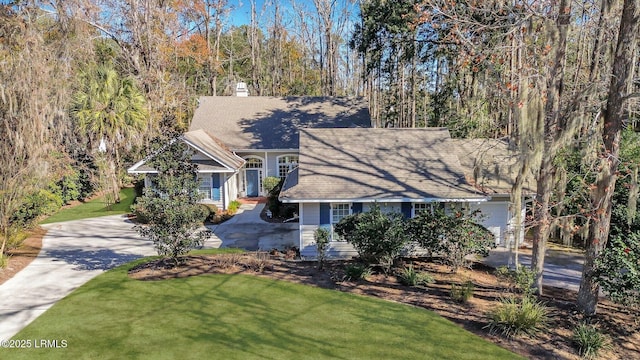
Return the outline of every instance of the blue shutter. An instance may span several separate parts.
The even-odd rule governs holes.
[[[212,174],[212,200],[216,201],[220,201],[221,199],[221,187],[220,174]]]
[[[330,204],[326,203],[320,203],[320,225],[326,225],[330,224],[330,219],[331,219],[330,215],[331,209]]]
[[[363,204],[361,203],[353,203],[352,206],[352,212],[353,214],[362,213],[363,209]]]
[[[410,217],[411,219],[412,205],[412,204],[408,202],[403,202],[401,205],[401,212],[405,218],[409,219]]]

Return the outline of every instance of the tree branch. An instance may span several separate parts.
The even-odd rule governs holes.
[[[635,92],[637,93],[631,93],[623,97],[622,100],[625,101],[634,98],[640,98],[640,92]]]

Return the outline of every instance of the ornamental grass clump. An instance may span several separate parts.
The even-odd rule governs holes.
[[[459,285],[455,284],[451,284],[451,289],[450,294],[451,298],[457,302],[461,303],[465,303],[469,301],[473,295],[474,289],[475,287],[472,281],[467,281]]]
[[[369,266],[362,264],[350,264],[345,267],[345,280],[355,281],[354,280],[364,279],[372,274],[372,270]]]
[[[502,298],[497,308],[489,313],[490,320],[487,326],[492,333],[499,333],[506,337],[510,338],[525,335],[533,336],[545,326],[548,320],[548,308],[542,303],[532,298],[526,296],[520,299],[514,297]]]
[[[398,279],[403,285],[412,286],[418,286],[425,285],[435,282],[434,277],[427,273],[421,272],[415,270],[412,265],[408,265],[410,266],[401,269],[397,275]]]
[[[573,331],[572,341],[577,348],[579,355],[584,358],[589,359],[597,358],[600,351],[608,347],[609,343],[607,337],[598,330],[595,326],[583,323],[581,323]]]

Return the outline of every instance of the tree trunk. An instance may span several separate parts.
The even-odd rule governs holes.
[[[586,244],[585,262],[577,302],[579,308],[585,315],[594,315],[597,309],[599,290],[599,285],[594,278],[594,264],[596,259],[605,248],[608,240],[612,206],[611,199],[614,192],[617,178],[616,173],[619,163],[620,139],[625,119],[624,108],[625,95],[628,90],[627,84],[631,81],[634,55],[637,50],[637,46],[640,18],[640,0],[624,0],[617,43],[614,57],[611,80],[606,107],[603,113],[603,127],[602,138],[604,150],[600,157],[601,161],[601,171],[597,178],[591,198],[594,214],[589,224],[589,235]]]
[[[550,200],[553,187],[555,168],[553,163],[558,145],[559,138],[562,131],[568,131],[560,124],[561,114],[560,102],[563,90],[567,33],[570,20],[571,4],[569,0],[561,0],[559,6],[559,14],[554,27],[548,34],[551,39],[549,43],[554,50],[553,65],[547,77],[547,98],[544,110],[544,148],[538,177],[537,192],[536,196],[538,203],[536,207],[536,226],[534,230],[532,268],[536,275],[535,284],[538,294],[543,295],[542,285],[546,244],[550,234],[551,218]]]

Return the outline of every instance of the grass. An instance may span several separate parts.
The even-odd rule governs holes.
[[[113,359],[134,358],[157,359],[192,358],[243,359],[516,359],[521,357],[484,340],[430,311],[400,304],[341,292],[246,275],[209,275],[160,281],[138,281],[128,278],[127,269],[143,260],[103,273],[62,300],[16,335],[13,339],[40,339],[66,341],[66,348],[0,349],[0,359]]]
[[[574,330],[572,339],[578,350],[581,357],[588,359],[597,358],[600,351],[610,347],[607,337],[598,330],[595,326],[583,323],[580,323]]]
[[[40,223],[44,224],[76,220],[112,215],[119,215],[129,213],[135,197],[135,193],[133,188],[123,188],[120,193],[121,200],[120,203],[114,204],[109,210],[105,205],[103,196],[73,207],[62,209]]]
[[[500,304],[489,313],[490,318],[488,327],[492,333],[500,333],[506,337],[511,338],[523,335],[534,336],[546,326],[548,319],[549,310],[543,303],[526,296],[520,299],[514,297],[510,297],[501,299]]]

